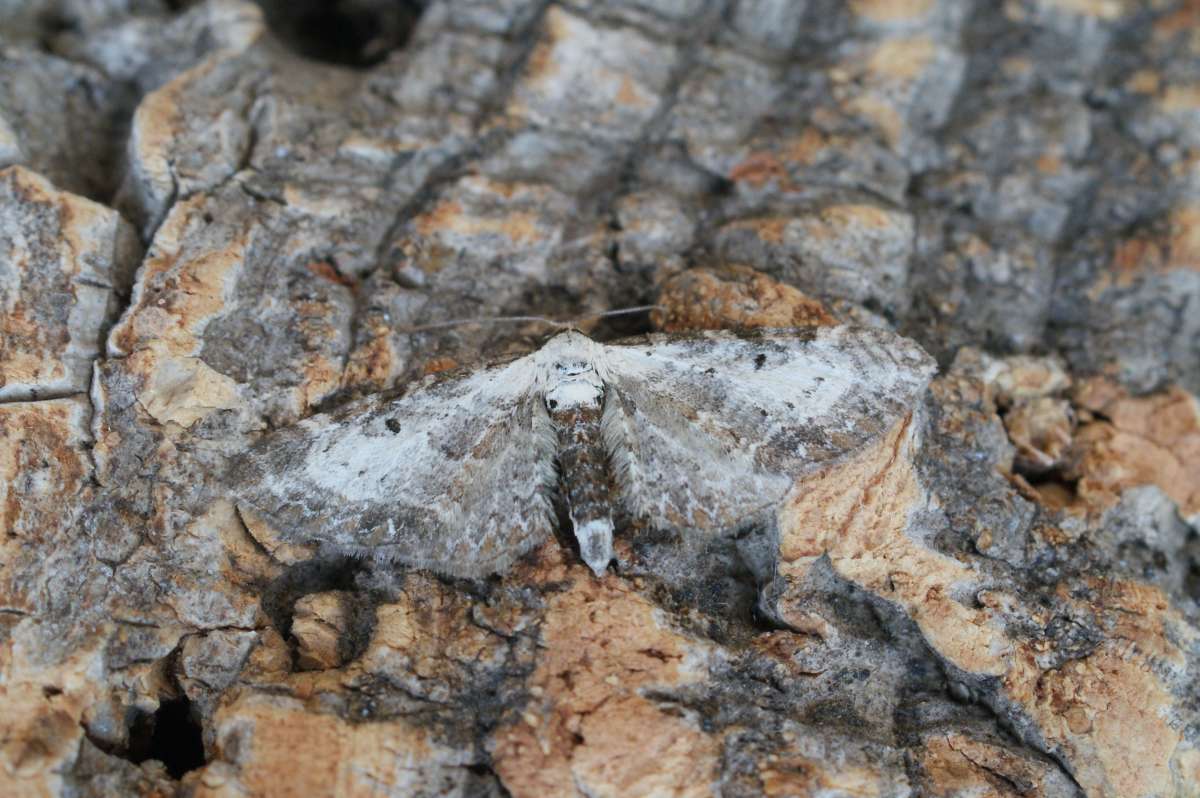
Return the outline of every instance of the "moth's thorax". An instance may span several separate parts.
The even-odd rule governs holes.
[[[595,371],[591,370],[587,372],[575,373],[557,379],[552,378],[544,394],[544,400],[547,408],[551,413],[576,410],[598,409],[603,405],[604,384]]]
[[[569,331],[555,336],[538,353],[539,376],[547,409],[551,412],[599,408],[603,405],[604,381],[597,367],[597,346],[589,339],[580,333]]]

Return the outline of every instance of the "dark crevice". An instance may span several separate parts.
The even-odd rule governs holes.
[[[549,0],[542,0],[537,8],[531,11],[527,21],[518,31],[514,31],[513,39],[521,43],[509,62],[498,74],[496,88],[481,104],[476,120],[477,125],[501,112],[511,99],[513,90],[538,44],[540,39],[536,32],[541,29],[546,11],[549,5]]]
[[[127,716],[127,737],[121,744],[98,737],[84,727],[85,736],[99,749],[112,756],[120,757],[134,764],[141,764],[151,760],[161,762],[172,779],[180,779],[187,773],[206,765],[206,760],[203,739],[203,729],[197,710],[183,692],[162,698],[157,709],[152,712],[132,708]],[[48,700],[61,694],[62,690],[53,685],[42,688]]]
[[[257,0],[273,33],[291,49],[303,57],[318,61],[361,69],[370,67],[382,61],[392,52],[403,47],[409,39],[427,4],[425,0],[268,0]]]
[[[1195,601],[1200,602],[1200,556],[1188,556],[1188,567],[1183,580],[1183,587],[1185,594],[1189,596]],[[1195,549],[1200,555],[1200,545],[1199,547],[1194,540],[1188,546]]]
[[[470,774],[470,781],[464,794],[492,795],[498,798],[511,798],[511,793],[496,772],[490,756],[483,751],[481,761],[465,765],[464,769]]]
[[[172,778],[179,779],[185,774],[204,765],[205,761],[201,724],[191,703],[185,696],[163,700],[154,713],[137,712],[130,725],[128,749],[124,757],[136,764],[149,760],[157,760],[163,763]]]

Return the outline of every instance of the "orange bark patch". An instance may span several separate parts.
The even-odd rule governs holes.
[[[1200,271],[1200,206],[1186,205],[1174,209],[1170,219],[1169,260],[1167,264],[1168,268],[1181,268]]]
[[[639,86],[628,75],[622,75],[614,98],[616,103],[621,105],[639,108],[646,108],[652,106],[653,102]]]
[[[343,274],[337,270],[333,264],[327,261],[322,260],[310,262],[306,268],[313,274],[321,278],[349,288],[353,288],[357,286],[357,281],[351,276]]]
[[[552,6],[542,18],[542,37],[535,47],[526,65],[525,72],[532,81],[544,81],[553,77],[558,71],[558,66],[554,59],[554,51],[557,44],[569,35],[568,24],[568,17]]]
[[[976,673],[1002,674],[1005,668],[1003,639],[991,624],[989,614],[963,605],[951,596],[953,586],[974,579],[970,569],[906,536],[909,513],[922,498],[912,463],[912,420],[906,418],[875,443],[849,459],[802,479],[780,513],[782,575],[798,576],[823,555],[828,555],[838,574],[907,609],[933,647],[961,668]]]
[[[1175,616],[1157,587],[1097,580],[1094,607],[1110,608],[1107,640],[1093,654],[1055,669],[1042,670],[1031,647],[1008,637],[1002,615],[1015,598],[991,591],[974,593],[981,606],[961,603],[954,598],[978,579],[971,569],[906,535],[908,513],[921,499],[909,452],[910,422],[904,421],[872,447],[799,483],[780,515],[782,575],[795,576],[824,554],[841,576],[906,609],[934,650],[962,670],[1002,677],[1005,693],[1033,719],[1047,742],[1063,750],[1078,780],[1090,794],[1134,795],[1169,794],[1180,785],[1170,763],[1178,757],[1183,736],[1168,723],[1167,712],[1175,701],[1149,663],[1178,668],[1184,660],[1166,627],[1186,632],[1186,622]],[[1181,421],[1163,421],[1152,435],[1178,434]],[[1195,402],[1188,396],[1182,426],[1191,430]],[[1150,436],[1151,414],[1142,413],[1143,435]],[[1174,402],[1157,414],[1175,417]],[[1121,418],[1123,409],[1116,406],[1113,418]],[[1064,593],[1062,603],[1076,600]]]
[[[1179,753],[1182,735],[1167,723],[1167,712],[1175,702],[1149,663],[1182,662],[1182,655],[1169,639],[1166,626],[1169,622],[1177,630],[1185,628],[1180,619],[1174,617],[1166,599],[1157,588],[1128,582],[1095,580],[1096,606],[1110,608],[1109,617],[1118,621],[1103,644],[1090,655],[1051,670],[1039,670],[1027,649],[1014,658],[1004,679],[1005,691],[1029,713],[1049,743],[1060,747],[1073,764],[1075,777],[1090,795],[1156,795],[1179,794],[1180,776],[1172,773],[1171,762]]]
[[[784,140],[783,157],[789,162],[801,165],[807,165],[814,162],[818,154],[824,150],[829,144],[829,137],[816,128],[811,127],[804,130],[799,136]]]
[[[452,358],[446,357],[436,357],[428,360],[422,364],[421,371],[422,375],[429,375],[452,370],[459,367],[459,363]]]
[[[821,303],[796,289],[746,267],[734,266],[717,272],[699,268],[684,272],[668,281],[661,291],[658,302],[661,308],[652,314],[652,320],[656,327],[668,331],[735,328],[829,326],[838,323]]]
[[[1156,36],[1164,38],[1174,36],[1180,33],[1191,33],[1200,27],[1200,3],[1195,0],[1186,0],[1177,6],[1175,10],[1160,17],[1154,22],[1152,28]]]
[[[934,5],[934,0],[851,0],[850,6],[855,15],[880,23],[893,23],[917,20],[925,16]]]
[[[422,237],[429,237],[434,235],[441,229],[450,225],[454,220],[463,216],[464,209],[461,203],[453,200],[448,200],[437,203],[431,210],[419,215],[412,221],[416,230]]]
[[[538,241],[541,235],[538,229],[536,214],[526,211],[513,211],[500,216],[490,217],[468,212],[459,201],[449,200],[438,204],[431,211],[416,218],[414,224],[418,234],[427,237],[440,237],[449,235],[477,236],[482,235],[503,235],[517,245],[529,245]]]
[[[895,226],[896,215],[877,206],[866,204],[832,205],[822,210],[820,216],[832,233],[842,228],[851,227],[859,227],[871,230],[878,230],[889,229]]]
[[[1043,153],[1036,159],[1035,164],[1038,171],[1043,174],[1050,175],[1057,174],[1062,171],[1063,163],[1061,156],[1056,153]]]
[[[1200,405],[1192,394],[1177,387],[1148,397],[1114,399],[1096,408],[1106,419],[1083,425],[1076,434],[1071,472],[1078,479],[1077,492],[1097,512],[1111,506],[1125,489],[1142,485],[1155,484],[1176,502],[1185,518],[1200,518]]]
[[[791,219],[787,217],[767,217],[755,219],[748,219],[735,222],[728,226],[733,229],[744,229],[752,231],[763,241],[774,244],[782,243]]]
[[[759,189],[773,180],[785,181],[788,177],[787,169],[772,153],[753,153],[730,169],[728,176],[731,180],[746,183]]]
[[[1120,18],[1123,12],[1121,0],[1045,0],[1045,4],[1049,6],[1055,6],[1065,11],[1085,17],[1108,21]]]
[[[384,794],[410,794],[470,762],[470,753],[444,748],[432,740],[429,733],[402,720],[354,724],[333,715],[314,712],[299,701],[281,696],[247,694],[221,708],[215,717],[216,761],[191,777],[200,796],[236,794],[284,796],[367,796]]]
[[[577,794],[612,796],[636,795],[709,796],[717,762],[720,741],[706,734],[685,717],[665,713],[640,693],[641,688],[677,686],[703,677],[703,646],[663,626],[654,607],[616,580],[597,581],[574,567],[570,589],[551,598],[542,628],[543,654],[530,681],[531,703],[520,718],[498,730],[493,739],[493,759],[497,773],[514,797]]]
[[[1159,105],[1164,112],[1175,115],[1189,113],[1200,108],[1200,84],[1190,83],[1169,85],[1162,94]]]
[[[90,470],[84,450],[87,438],[87,411],[81,399],[59,399],[0,405],[0,545],[7,538],[59,534],[62,524],[69,521],[73,498],[85,489]]]
[[[907,82],[919,78],[934,57],[935,45],[931,37],[924,35],[883,40],[869,58],[866,65],[867,71],[879,79],[891,82]]]
[[[1060,789],[1066,785],[1066,780],[1053,764],[1000,744],[971,738],[965,735],[954,733],[926,737],[918,761],[927,780],[931,796],[947,796],[970,795],[976,798],[1013,798],[1049,793],[1052,786]]]

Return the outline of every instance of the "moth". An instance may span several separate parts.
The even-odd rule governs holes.
[[[857,451],[910,412],[936,367],[918,344],[885,330],[842,326],[805,330],[657,334],[601,344],[574,330],[558,333],[531,355],[414,382],[399,398],[372,397],[263,436],[235,465],[232,476],[240,506],[274,528],[283,542],[319,545],[326,550],[378,558],[458,576],[477,577],[500,571],[553,535],[555,491],[569,514],[582,559],[600,576],[613,557],[614,518],[627,517],[686,536],[734,535],[749,525],[768,522],[798,478]]]

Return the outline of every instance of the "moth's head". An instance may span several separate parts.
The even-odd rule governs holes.
[[[536,360],[548,377],[567,373],[561,369],[582,368],[595,361],[594,352],[596,344],[584,334],[574,329],[567,329],[549,338],[535,354]]]

